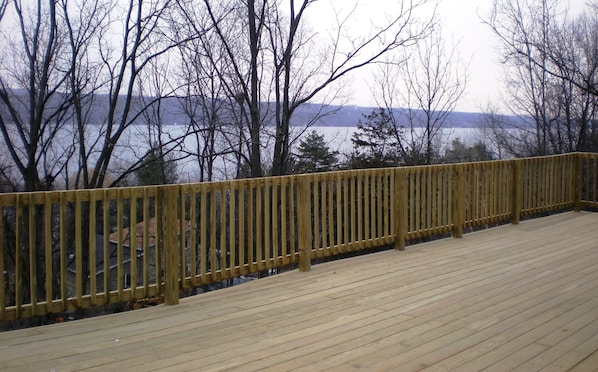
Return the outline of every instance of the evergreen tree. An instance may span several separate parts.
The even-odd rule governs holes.
[[[140,167],[135,172],[137,179],[139,185],[150,185],[173,184],[178,182],[178,176],[176,163],[171,156],[163,154],[162,149],[159,147],[153,146],[152,150],[149,151]]]
[[[380,108],[372,111],[369,115],[364,115],[364,120],[360,120],[357,125],[357,130],[354,134],[352,140],[354,147],[354,151],[351,155],[351,168],[374,168],[392,166],[398,165],[399,161],[398,151],[400,134],[402,128],[398,128],[387,110]]]
[[[338,151],[331,151],[325,140],[324,136],[319,134],[314,129],[305,139],[301,140],[298,150],[298,152],[295,156],[296,160],[294,168],[294,173],[308,173],[329,171],[334,169],[338,163]]]
[[[473,162],[493,160],[494,158],[492,153],[483,142],[477,141],[471,146],[468,146],[462,142],[459,138],[453,140],[450,148],[446,150],[443,162],[448,163]]]

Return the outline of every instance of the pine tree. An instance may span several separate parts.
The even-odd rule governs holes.
[[[163,154],[160,147],[153,147],[144,160],[142,164],[136,172],[137,181],[141,185],[151,185],[172,184],[177,183],[178,178],[176,162],[171,157]]]
[[[338,151],[331,151],[323,135],[318,134],[314,129],[305,139],[301,140],[298,150],[298,153],[295,155],[296,161],[294,168],[294,173],[308,173],[329,171],[334,169],[338,163]]]
[[[369,115],[364,115],[364,120],[360,120],[357,125],[357,130],[354,134],[352,140],[354,147],[354,151],[351,157],[351,168],[375,168],[391,166],[396,166],[399,162],[399,158],[397,149],[399,145],[398,140],[401,128],[397,128],[394,124],[387,110],[380,108],[372,111]]]

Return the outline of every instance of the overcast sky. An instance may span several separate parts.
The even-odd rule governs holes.
[[[492,0],[442,0],[440,3],[439,12],[445,31],[445,36],[454,35],[455,40],[459,42],[459,46],[461,57],[470,61],[469,69],[470,75],[466,93],[456,111],[481,111],[486,105],[489,100],[494,101],[499,100],[500,78],[501,70],[498,63],[500,57],[497,50],[497,40],[488,26],[481,22],[480,17],[487,18],[491,10]]]
[[[443,36],[447,38],[452,37],[460,43],[459,48],[461,56],[465,61],[470,61],[469,78],[466,94],[456,108],[457,111],[478,112],[484,109],[490,100],[497,105],[501,105],[501,75],[500,56],[497,46],[498,41],[488,26],[481,22],[480,17],[487,18],[491,12],[492,0],[440,0],[438,11],[443,27]],[[375,102],[371,97],[366,79],[372,79],[364,75],[355,80],[351,103],[364,106],[374,106]],[[570,0],[569,3],[572,10],[578,10],[583,7],[585,0]],[[380,4],[380,1],[372,0],[361,0],[363,4],[370,2]],[[398,0],[386,0],[381,3],[390,4]]]
[[[459,51],[463,61],[469,61],[469,78],[466,93],[457,106],[456,111],[477,112],[484,110],[489,102],[502,107],[501,92],[502,83],[501,76],[503,72],[499,62],[501,58],[498,49],[498,41],[488,26],[483,24],[479,17],[488,18],[490,14],[493,0],[439,0],[438,15],[443,27],[443,38],[452,38],[459,43]],[[307,17],[314,28],[319,29],[323,24],[333,23],[334,9],[340,12],[352,9],[356,1],[359,5],[356,13],[365,14],[377,23],[384,23],[384,17],[402,0],[334,0],[317,2],[309,9]],[[364,106],[376,106],[371,91],[372,77],[366,68],[351,76],[351,81],[349,104]],[[562,4],[568,4],[573,14],[583,8],[587,0],[560,0]],[[368,22],[363,22],[357,15],[355,25],[358,33],[362,25],[367,26]],[[5,20],[3,27],[7,27]]]

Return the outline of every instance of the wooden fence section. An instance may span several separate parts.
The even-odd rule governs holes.
[[[0,194],[2,236],[0,242],[0,321],[162,296],[168,304],[178,303],[179,291],[295,265],[308,271],[312,260],[375,247],[392,245],[403,250],[405,242],[450,234],[460,238],[464,230],[510,221],[516,224],[522,217],[562,210],[598,209],[598,154],[574,154],[504,161],[348,171],[194,184],[35,193]]]
[[[577,177],[574,181],[575,186],[574,191],[576,193],[574,197],[576,203],[575,210],[588,209],[598,210],[598,187],[597,183],[598,177],[598,154],[582,153],[578,153],[575,166],[577,169],[576,173]]]

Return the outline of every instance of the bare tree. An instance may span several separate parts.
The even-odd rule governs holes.
[[[239,132],[241,138],[247,135],[246,141],[238,141],[238,156],[245,164],[250,171],[247,175],[257,177],[262,175],[260,131],[262,127],[261,109],[260,105],[262,97],[259,84],[261,76],[260,67],[264,65],[261,57],[263,24],[269,4],[265,2],[258,4],[253,0],[243,4],[232,1],[216,2],[205,0],[200,3],[186,0],[176,0],[184,21],[189,25],[188,31],[200,41],[205,55],[211,67],[218,77],[224,93],[221,98],[229,100],[236,105],[230,111],[236,118],[239,128],[245,128]],[[243,40],[248,40],[246,45]]]
[[[569,19],[567,11],[554,0],[527,0],[511,1],[495,0],[491,17],[486,22],[502,42],[505,67],[505,77],[508,96],[508,105],[515,113],[531,119],[532,126],[520,126],[519,133],[527,132],[518,144],[510,147],[520,149],[512,155],[540,155],[587,149],[593,135],[591,130],[596,104],[596,74],[598,65],[596,51],[596,38],[598,34],[598,20],[595,9],[575,20]]]
[[[378,71],[374,93],[379,106],[386,111],[392,126],[398,149],[404,164],[431,164],[435,162],[438,154],[438,147],[443,130],[447,128],[448,118],[465,92],[468,76],[467,66],[458,55],[458,45],[453,44],[447,48],[438,27],[436,32],[403,53],[392,56]]]
[[[553,27],[550,37],[548,57],[559,73],[555,78],[554,94],[551,101],[552,109],[559,118],[552,139],[554,151],[558,153],[573,151],[598,151],[598,134],[596,124],[596,115],[598,108],[598,96],[588,88],[596,85],[598,78],[598,12],[594,9],[593,13],[583,13],[575,19],[567,20]]]
[[[83,165],[83,174],[91,174],[85,187],[91,188],[103,186],[117,145],[123,136],[133,124],[142,122],[143,114],[156,102],[164,97],[156,97],[152,100],[139,103],[140,92],[137,88],[140,80],[144,77],[142,73],[145,69],[151,67],[151,63],[177,46],[165,33],[168,28],[168,13],[171,7],[171,2],[167,0],[146,2],[138,0],[130,0],[123,10],[116,6],[114,11],[124,15],[119,18],[114,14],[113,27],[123,27],[123,32],[118,40],[99,39],[97,51],[102,62],[103,86],[107,93],[102,104],[106,112],[101,124],[99,139],[91,151],[98,155],[93,163]],[[112,183],[116,184],[137,168],[143,159],[139,159],[135,164],[121,170]]]
[[[424,19],[417,18],[415,14],[427,5],[428,1],[401,1],[388,14],[383,24],[372,24],[370,31],[359,36],[350,36],[351,21],[355,13],[339,14],[328,40],[305,26],[315,0],[290,1],[283,7],[283,2],[249,1],[245,3],[202,1],[203,10],[194,10],[193,3],[179,0],[178,3],[186,16],[187,22],[196,24],[195,31],[199,33],[209,30],[215,34],[222,45],[228,63],[225,69],[214,64],[228,95],[236,99],[243,122],[247,124],[248,142],[250,146],[247,157],[250,177],[263,175],[262,145],[264,147],[264,124],[274,122],[272,165],[272,174],[286,174],[289,170],[290,148],[292,141],[290,134],[292,116],[298,107],[325,93],[328,88],[353,72],[378,61],[388,52],[414,43],[423,37],[430,29],[434,15]],[[274,116],[270,117],[269,108],[266,99],[274,104]],[[200,14],[208,14],[209,23]],[[240,39],[239,32],[246,36]]]
[[[0,22],[4,17],[4,15],[8,6],[10,2],[10,0],[0,0]]]
[[[140,153],[136,157],[134,164],[135,172],[139,181],[139,174],[146,174],[143,184],[169,184],[176,183],[178,179],[176,172],[176,163],[188,157],[180,150],[187,134],[170,130],[166,127],[176,119],[176,99],[173,95],[175,88],[171,86],[170,59],[166,55],[165,58],[154,59],[149,62],[138,81],[138,108],[141,113],[142,125],[135,127],[134,132],[138,132],[138,138],[144,138],[147,146],[142,148]],[[138,149],[132,148],[130,153],[136,153]]]
[[[17,22],[14,32],[7,34],[3,44],[7,46],[1,61],[0,84],[0,130],[12,162],[22,178],[25,191],[47,190],[51,189],[58,174],[62,171],[72,152],[69,148],[62,155],[52,151],[56,144],[57,138],[65,123],[64,116],[69,100],[62,92],[69,72],[58,68],[59,56],[64,47],[64,40],[58,26],[57,6],[54,1],[45,2],[39,1],[24,5],[19,1],[12,1],[12,15]]]
[[[555,0],[528,0],[509,2],[500,0],[494,2],[492,16],[488,23],[503,42],[505,61],[511,68],[506,76],[506,86],[512,99],[510,107],[531,117],[535,128],[535,140],[531,143],[533,147],[529,149],[529,155],[541,155],[549,153],[548,145],[550,126],[552,119],[549,115],[547,105],[547,96],[550,76],[547,72],[548,59],[544,51],[548,41],[548,25],[556,16]],[[541,45],[541,50],[535,47]]]
[[[417,43],[430,31],[434,21],[434,11],[428,18],[423,20],[416,17],[417,10],[427,5],[428,1],[402,1],[388,14],[384,24],[373,24],[370,32],[358,37],[348,37],[347,28],[351,26],[352,11],[344,15],[337,13],[336,24],[329,40],[330,52],[325,59],[319,59],[315,68],[298,81],[293,76],[298,69],[293,66],[304,66],[305,62],[296,59],[303,48],[313,48],[312,36],[304,34],[302,39],[299,31],[306,9],[316,1],[303,0],[297,7],[294,1],[289,1],[289,10],[288,29],[279,40],[283,40],[278,57],[275,66],[276,105],[277,105],[275,145],[273,159],[273,175],[287,174],[289,153],[289,128],[293,113],[299,106],[311,100],[334,83],[357,70],[380,61],[387,53]],[[274,24],[281,25],[280,20]]]
[[[16,174],[4,174],[7,179],[17,176],[21,181],[21,190],[29,191],[52,190],[57,177],[66,167],[74,151],[73,147],[63,143],[64,132],[68,132],[68,106],[71,98],[64,92],[69,70],[62,62],[61,57],[65,50],[65,39],[62,30],[64,20],[60,15],[55,1],[39,1],[23,3],[15,0],[8,9],[3,3],[2,11],[5,17],[9,16],[15,25],[11,32],[2,35],[4,48],[0,64],[0,130],[9,161],[3,172],[16,171]],[[44,298],[45,294],[43,282],[45,267],[43,263],[44,252],[43,248],[44,240],[52,239],[42,232],[41,228],[45,213],[42,207],[36,206],[24,210],[25,221],[21,234],[35,230],[35,240],[23,239],[22,246],[11,245],[6,252],[16,265],[15,257],[26,252],[35,252],[35,261],[21,262],[23,272],[36,272],[38,282],[31,286],[29,275],[24,278],[24,297],[32,299]],[[19,233],[13,214],[2,227],[9,235]]]
[[[117,183],[143,164],[143,154],[137,161],[123,169],[107,184],[107,173],[113,169],[115,150],[120,147],[133,124],[142,122],[145,115],[162,96],[149,101],[141,100],[143,72],[158,58],[165,55],[176,46],[168,35],[168,19],[172,1],[166,0],[117,2],[110,0],[81,0],[73,2],[66,0],[55,0],[28,2],[14,0],[6,10],[17,24],[13,32],[2,34],[5,47],[0,64],[0,129],[11,163],[1,171],[17,170],[23,181],[25,191],[49,190],[55,187],[57,177],[64,176],[66,187],[91,188],[109,186]],[[43,258],[43,239],[51,239],[40,232],[36,244],[38,262]],[[94,247],[84,246],[83,251],[83,278],[87,277],[88,256]],[[88,246],[92,232],[87,221],[83,221],[82,241]],[[41,281],[44,267],[40,262],[34,263]],[[43,210],[35,210],[35,218],[44,218]],[[44,288],[40,281],[37,292],[39,296]],[[69,177],[73,167],[75,176]],[[85,208],[81,215],[88,215]],[[153,154],[150,148],[146,154]]]
[[[65,34],[66,44],[64,56],[64,64],[69,72],[64,89],[70,100],[68,109],[70,120],[73,124],[72,146],[76,149],[77,157],[75,170],[66,167],[64,176],[66,188],[90,188],[89,175],[90,152],[88,147],[93,148],[99,139],[89,135],[90,126],[96,123],[94,108],[97,103],[99,94],[105,82],[102,76],[102,63],[94,58],[94,43],[104,38],[110,25],[110,12],[114,4],[110,1],[98,1],[84,0],[73,4],[66,0],[60,0],[59,3],[61,15],[65,22]]]
[[[168,96],[170,91],[163,92],[161,84],[164,77],[159,75],[152,82],[148,77],[156,77],[155,71],[161,57],[165,56],[179,44],[168,36],[170,11],[173,2],[169,0],[144,1],[140,0],[130,0],[126,3],[118,2],[111,3],[107,27],[95,35],[94,43],[90,48],[99,62],[98,69],[98,85],[93,89],[89,89],[94,95],[95,123],[84,120],[78,123],[78,135],[81,144],[86,146],[79,165],[83,188],[93,188],[111,186],[120,184],[130,175],[147,164],[147,159],[155,158],[156,150],[150,140],[146,151],[132,160],[127,158],[121,169],[115,169],[115,159],[120,151],[131,151],[131,145],[126,141],[135,133],[134,128],[137,123],[143,125],[145,121],[154,120],[153,129],[161,127],[159,122],[162,112],[157,118],[151,114],[160,111],[160,102]],[[180,138],[174,138],[163,141],[160,136],[159,161],[163,160],[173,150]],[[83,249],[83,278],[87,278],[89,261],[87,256],[92,249]],[[93,233],[85,227],[83,233],[84,238]],[[147,91],[155,93],[147,97],[140,97]],[[98,227],[102,222],[102,218],[97,218]],[[82,287],[86,287],[86,280],[83,280]],[[89,226],[86,222],[81,226]]]
[[[183,22],[175,21],[174,28],[179,38],[183,38],[190,34],[200,34],[198,38],[180,45],[178,49],[180,64],[175,74],[180,85],[178,97],[179,104],[187,122],[187,127],[184,151],[200,169],[197,178],[200,182],[213,180],[218,170],[224,173],[218,177],[236,177],[239,173],[239,165],[248,162],[244,148],[248,142],[243,123],[244,118],[238,110],[238,103],[235,97],[231,97],[228,83],[222,77],[228,66],[226,50],[219,41],[219,37],[213,32],[202,32],[195,27],[206,22],[196,21],[208,15],[196,13],[199,9],[186,7],[182,16]],[[188,17],[195,19],[196,23],[186,22]],[[230,168],[232,168],[232,173],[228,174]]]

